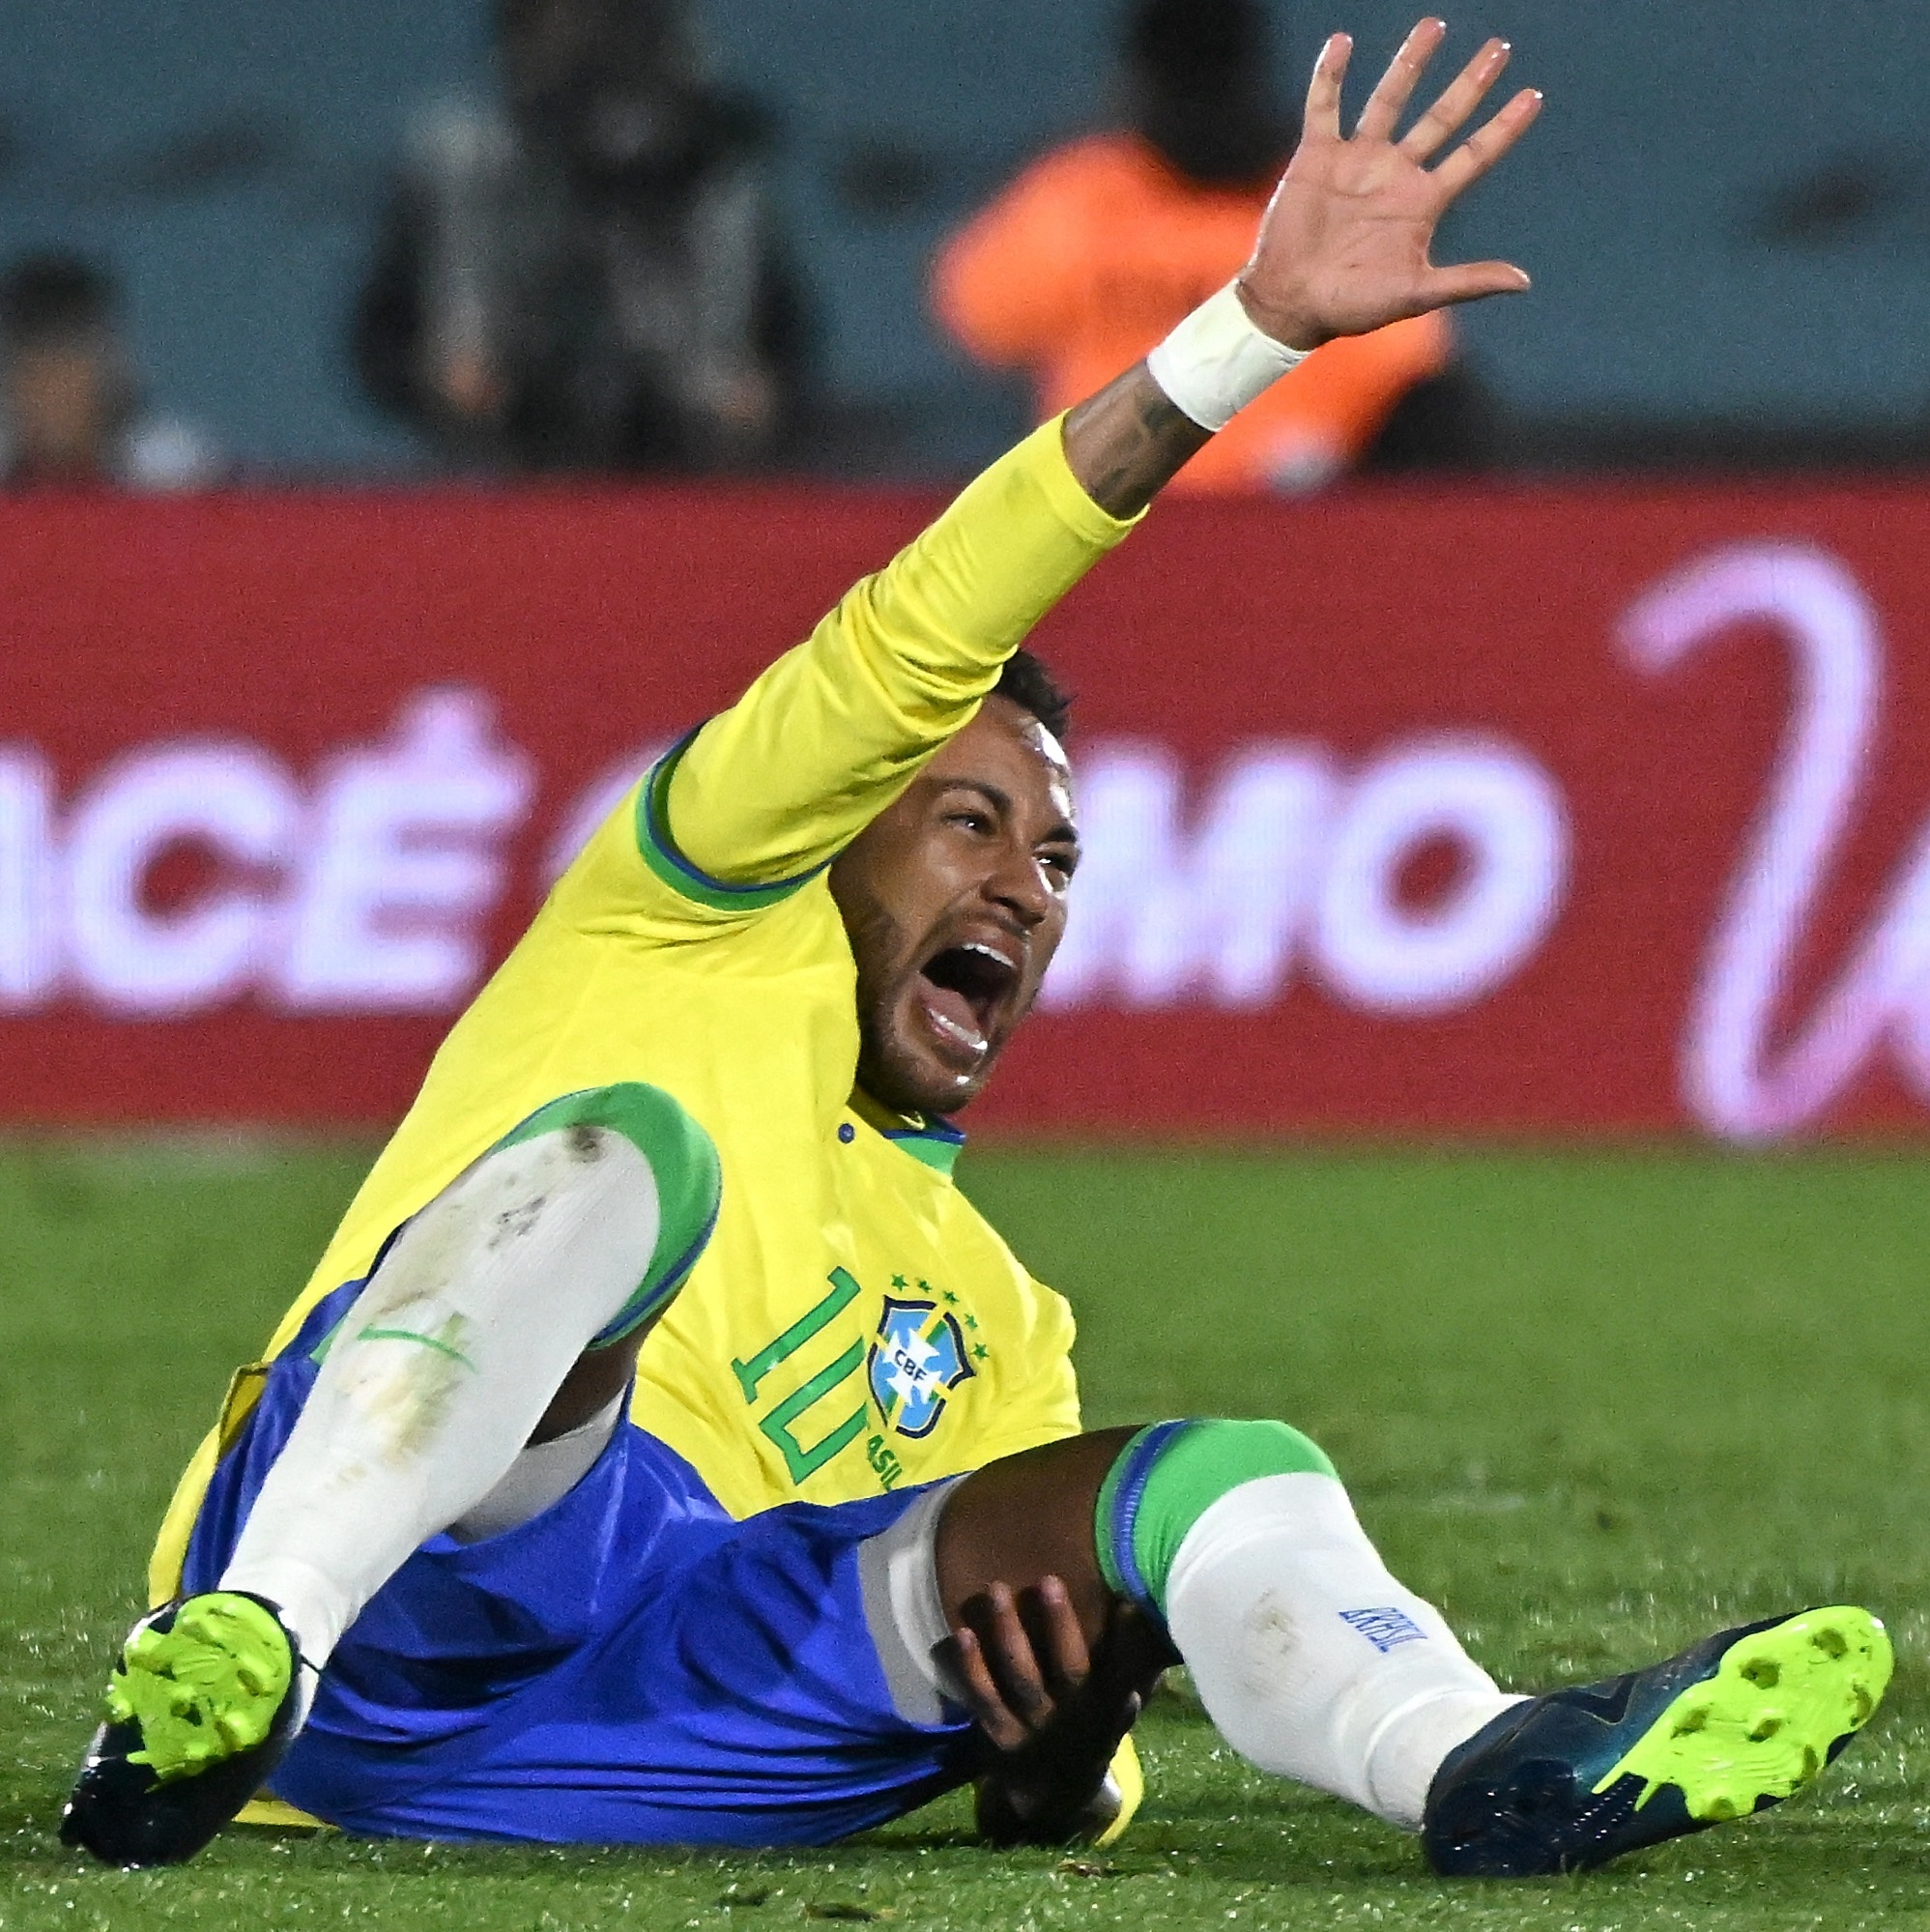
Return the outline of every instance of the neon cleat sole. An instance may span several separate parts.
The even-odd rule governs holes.
[[[1854,1606],[1830,1606],[1727,1630],[1646,1670],[1534,1699],[1511,1709],[1450,1755],[1433,1781],[1423,1825],[1424,1849],[1432,1867],[1446,1876],[1536,1876],[1590,1868],[1635,1849],[1764,1810],[1813,1781],[1877,1710],[1894,1664],[1889,1641],[1879,1619]]]
[[[91,1743],[61,1823],[61,1838],[116,1866],[180,1863],[201,1850],[254,1794],[287,1748],[298,1720],[297,1647],[273,1604],[237,1593],[212,1593],[166,1604],[135,1624],[109,1682],[105,1720]]]

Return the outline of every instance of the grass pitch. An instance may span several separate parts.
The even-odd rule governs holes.
[[[1758,1820],[1681,1842],[1584,1879],[1514,1885],[1434,1882],[1407,1839],[1329,1801],[1269,1783],[1227,1754],[1183,1691],[1160,1698],[1140,1731],[1153,1789],[1138,1827],[1110,1855],[992,1855],[973,1846],[958,1798],[857,1843],[811,1856],[484,1851],[231,1833],[185,1871],[109,1874],[60,1849],[51,1829],[114,1647],[135,1608],[145,1546],[178,1467],[216,1406],[227,1370],[258,1347],[357,1180],[366,1149],[128,1143],[0,1150],[0,1371],[6,1393],[0,1487],[0,1927],[321,1926],[750,1928],[842,1920],[908,1928],[1209,1927],[1747,1928],[1930,1926],[1930,1627],[1922,1598],[1930,1542],[1930,1171],[1909,1157],[969,1154],[961,1179],[1039,1272],[1074,1296],[1091,1423],[1195,1412],[1282,1414],[1328,1447],[1397,1572],[1443,1605],[1503,1683],[1526,1688],[1651,1660],[1713,1627],[1814,1601],[1867,1600],[1888,1619],[1901,1663],[1887,1707],[1823,1786]]]

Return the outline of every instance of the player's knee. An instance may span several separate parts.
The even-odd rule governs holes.
[[[1333,1462],[1310,1437],[1282,1421],[1197,1419],[1153,1426],[1135,1434],[1117,1457],[1099,1493],[1095,1528],[1102,1570],[1114,1591],[1164,1614],[1166,1581],[1187,1535],[1205,1513],[1231,1492],[1253,1482],[1285,1475],[1336,1479]]]
[[[711,1137],[673,1094],[646,1082],[624,1081],[585,1089],[562,1097],[537,1110],[499,1143],[500,1150],[554,1133],[582,1129],[619,1136],[641,1155],[654,1179],[664,1226],[689,1239],[706,1227],[714,1216],[721,1186],[718,1156]]]
[[[547,1134],[581,1127],[607,1130],[626,1139],[648,1163],[662,1187],[665,1176],[712,1170],[717,1163],[714,1146],[706,1131],[671,1093],[644,1081],[624,1081],[585,1089],[559,1098],[538,1109],[498,1144],[506,1148]]]
[[[641,1155],[655,1186],[658,1211],[657,1239],[635,1292],[591,1344],[599,1349],[630,1335],[668,1306],[701,1254],[715,1222],[721,1198],[721,1170],[714,1143],[706,1131],[670,1092],[643,1081],[622,1081],[582,1090],[553,1101],[530,1116],[501,1143],[504,1148],[555,1133],[582,1133],[591,1146],[598,1135],[618,1135]]]

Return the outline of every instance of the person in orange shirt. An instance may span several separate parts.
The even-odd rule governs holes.
[[[1266,80],[1265,17],[1254,0],[1141,0],[1129,24],[1125,75],[1133,130],[1086,136],[1043,157],[939,250],[931,292],[939,321],[976,360],[1031,372],[1041,420],[1065,410],[1150,350],[1184,316],[1237,274],[1295,133],[1275,108]],[[1199,492],[1314,488],[1360,461],[1406,391],[1443,373],[1453,355],[1452,324],[1442,311],[1324,345],[1210,442],[1173,485]]]

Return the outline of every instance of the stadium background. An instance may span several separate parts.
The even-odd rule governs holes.
[[[954,1806],[826,1860],[545,1859],[248,1840],[181,1876],[82,1873],[48,1828],[159,1502],[231,1366],[256,1348],[450,1017],[510,937],[597,803],[905,534],[1023,419],[1014,391],[965,369],[924,321],[919,285],[933,242],[1041,145],[1098,118],[1110,7],[735,5],[706,16],[725,68],[778,109],[782,196],[821,313],[829,379],[876,445],[834,480],[448,491],[356,396],[343,347],[346,308],[405,118],[427,98],[483,84],[485,33],[475,4],[91,4],[0,16],[0,253],[58,242],[124,270],[142,366],[264,486],[175,501],[0,501],[0,1255],[6,1417],[2,1924],[213,1922],[709,1923],[893,1913],[901,1922],[1839,1926],[1923,1923],[1925,1470],[1922,1130],[1930,1116],[1930,731],[1928,727],[1930,178],[1916,98],[1926,36],[1916,9],[1489,6],[1454,29],[1509,33],[1551,110],[1457,222],[1451,248],[1524,260],[1538,293],[1466,318],[1467,350],[1510,409],[1510,473],[1475,483],[1361,481],[1311,501],[1171,505],[1053,620],[1042,641],[1078,689],[1091,841],[1082,925],[962,1172],[1023,1254],[1076,1299],[1093,1420],[1204,1408],[1288,1414],[1330,1446],[1398,1568],[1448,1605],[1503,1677],[1536,1683],[1667,1650],[1717,1617],[1864,1594],[1890,1617],[1905,1662],[1892,1712],[1833,1786],[1766,1826],[1675,1848],[1584,1888],[1442,1895],[1393,1835],[1240,1773],[1178,1693],[1152,1714],[1149,1820],[1114,1858],[983,1860]],[[1406,10],[1365,0],[1343,21],[1377,57]],[[1279,16],[1294,85],[1323,18]]]
[[[1551,99],[1534,149],[1457,216],[1452,245],[1478,256],[1505,245],[1534,266],[1537,297],[1464,319],[1484,373],[1535,425],[1539,459],[1573,461],[1579,426],[1612,440],[1660,428],[1833,444],[1856,432],[1885,442],[1920,423],[1930,393],[1921,353],[1930,312],[1922,267],[1930,206],[1916,66],[1921,22],[1907,0],[1869,0],[1837,11],[1776,0],[1739,10],[1626,0],[1577,13],[1554,0],[1504,0],[1454,15],[1455,37],[1510,36]],[[343,348],[348,294],[363,268],[382,185],[410,112],[438,96],[487,87],[487,10],[474,0],[338,0],[309,9],[235,0],[170,0],[161,24],[142,0],[10,8],[0,19],[0,105],[8,136],[0,184],[0,252],[45,242],[101,249],[129,274],[140,349],[160,391],[250,461],[328,470],[411,462],[409,449],[355,398]],[[881,0],[714,0],[702,14],[720,65],[777,113],[782,195],[822,311],[833,382],[883,407],[919,464],[949,469],[993,454],[1019,421],[1013,399],[948,355],[923,314],[922,269],[935,240],[1044,145],[1103,120],[1117,10],[1107,0],[988,0],[905,9]],[[1295,100],[1327,16],[1276,4],[1275,64]],[[1400,0],[1362,0],[1346,15],[1365,51],[1390,46],[1410,22]]]

